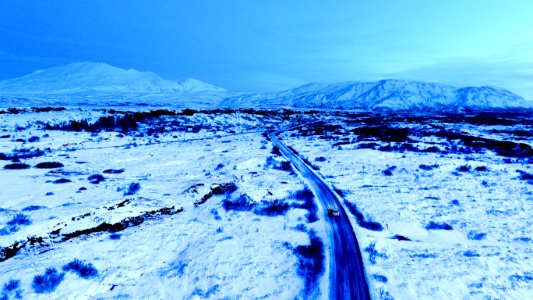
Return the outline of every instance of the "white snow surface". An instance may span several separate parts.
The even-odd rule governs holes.
[[[306,223],[306,210],[295,208],[280,216],[259,216],[250,211],[226,211],[221,204],[227,195],[214,195],[201,205],[194,206],[216,184],[234,182],[238,188],[230,197],[247,195],[255,202],[289,199],[294,192],[303,188],[303,182],[294,174],[273,168],[266,163],[273,146],[257,130],[265,121],[260,117],[241,114],[223,115],[196,114],[190,117],[180,117],[178,121],[189,125],[200,124],[208,128],[196,133],[186,131],[163,133],[153,136],[122,136],[115,132],[100,133],[48,131],[39,130],[39,122],[59,123],[79,118],[82,113],[97,118],[102,112],[75,111],[1,115],[0,130],[11,137],[0,139],[0,152],[9,153],[15,149],[51,149],[45,156],[25,159],[24,163],[32,165],[46,161],[61,161],[65,167],[58,169],[4,170],[3,166],[9,162],[2,161],[0,171],[0,248],[34,235],[47,237],[49,232],[60,229],[63,234],[94,227],[104,222],[113,223],[164,207],[184,208],[183,212],[169,216],[162,216],[119,232],[115,239],[111,239],[111,233],[102,232],[63,242],[57,240],[48,247],[22,250],[14,257],[0,263],[0,287],[10,280],[20,280],[20,294],[25,299],[304,299],[304,281],[298,273],[298,258],[291,247],[309,244],[309,233],[295,227],[302,223],[323,239],[325,235],[325,225],[323,219],[311,224]],[[48,267],[63,273],[62,266],[76,258],[92,265],[99,271],[97,277],[84,279],[72,272],[65,272],[65,278],[54,290],[47,293],[37,293],[32,284],[35,276],[44,274]],[[326,269],[312,297],[326,300],[329,283]],[[26,215],[32,223],[19,226],[11,233],[7,224],[18,213]],[[140,183],[141,189],[134,195],[128,196],[123,194],[131,182]],[[103,174],[106,179],[98,184],[90,184],[87,179],[91,174]],[[26,139],[36,135],[41,139],[33,143],[19,143],[17,139]],[[122,174],[104,174],[104,169],[125,169]],[[59,178],[68,178],[72,182],[53,184]],[[125,200],[131,201],[124,206],[108,210]],[[16,129],[18,123],[28,128],[22,131]],[[39,206],[34,210],[23,209],[32,206]],[[230,132],[211,128],[227,128]]]
[[[368,230],[359,226],[355,218],[345,205],[345,209],[351,219],[362,253],[371,295],[374,299],[533,299],[532,221],[533,209],[533,190],[530,183],[519,179],[518,169],[530,173],[533,167],[526,163],[504,163],[500,157],[492,153],[466,155],[404,152],[398,153],[356,148],[357,143],[339,147],[331,145],[335,142],[311,136],[307,137],[295,136],[293,131],[281,134],[286,144],[292,147],[319,168],[318,172],[333,186],[342,191],[344,201],[356,204],[367,220],[379,222],[385,229],[380,232]],[[487,134],[494,129],[503,129],[496,126],[484,126],[440,124],[483,137],[504,140],[513,140],[510,136]],[[426,230],[426,226],[430,221],[450,223],[454,230]],[[426,137],[411,137],[421,142],[421,148],[438,145],[442,140]],[[457,167],[469,165],[472,171],[459,174]],[[419,168],[419,164],[436,165],[435,169],[427,171]],[[407,237],[412,241],[401,241],[392,238],[395,234]],[[393,166],[392,176],[384,176],[383,171]],[[475,171],[475,167],[486,167],[486,171]],[[531,139],[520,141],[532,146]],[[352,134],[348,138],[356,141],[356,136]],[[411,124],[399,124],[403,126],[415,126]],[[325,158],[315,162],[318,157]]]

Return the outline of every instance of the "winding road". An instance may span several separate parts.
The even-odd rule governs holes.
[[[370,299],[368,287],[365,277],[361,254],[355,234],[348,217],[341,204],[338,197],[324,181],[321,177],[311,170],[311,168],[282,142],[276,136],[282,131],[278,131],[269,134],[270,139],[280,150],[283,155],[292,162],[295,167],[304,178],[319,200],[324,212],[324,218],[329,221],[327,229],[331,247],[330,260],[330,299]],[[326,210],[332,206],[338,209],[340,215],[336,217],[329,217]]]

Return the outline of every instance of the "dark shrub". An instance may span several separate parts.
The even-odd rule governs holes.
[[[487,166],[479,166],[475,168],[475,171],[480,172],[485,172],[489,170]]]
[[[43,209],[47,208],[45,207],[47,206],[30,205],[32,206],[28,206],[22,209],[22,211],[33,211]]]
[[[38,275],[34,277],[32,285],[33,288],[36,293],[49,293],[53,292],[62,281],[63,281],[65,273],[58,273],[55,268],[47,268],[44,275]]]
[[[120,174],[124,172],[126,170],[122,169],[106,169],[108,170],[104,170],[103,173],[108,174]]]
[[[109,238],[112,240],[117,240],[121,239],[121,235],[116,233],[111,233],[113,234],[110,234]]]
[[[375,274],[374,273],[373,278],[376,280],[380,282],[387,283],[388,281],[387,277],[379,274]]]
[[[88,177],[88,181],[92,184],[98,184],[103,181],[105,181],[105,177],[103,175],[99,174],[93,174]]]
[[[316,286],[319,276],[323,274],[324,270],[324,260],[325,260],[323,243],[312,230],[310,233],[310,244],[297,246],[294,250],[294,252],[299,259],[299,263],[298,274],[304,278],[306,287],[306,293],[309,294]]]
[[[33,136],[29,138],[28,141],[28,142],[33,143],[33,142],[37,142],[41,139],[40,138],[36,136]]]
[[[282,155],[280,150],[275,144],[272,149],[272,154],[274,154],[280,156]]]
[[[14,164],[9,164],[4,166],[4,169],[12,170],[27,169],[31,167],[27,164],[21,163],[12,163]]]
[[[288,204],[281,200],[275,200],[271,202],[262,202],[261,206],[254,209],[254,213],[258,215],[267,216],[274,216],[285,215],[286,213],[290,208]]]
[[[325,162],[327,159],[324,157],[317,157],[316,156],[315,161],[320,162]]]
[[[467,234],[467,238],[470,240],[482,240],[486,237],[486,233],[479,233],[472,231],[471,231]]]
[[[394,239],[395,239],[399,241],[410,241],[412,240],[404,236],[398,234],[396,235],[395,235],[391,238]]]
[[[71,181],[70,179],[62,178],[60,179],[58,179],[52,182],[55,184],[60,184],[72,182]]]
[[[14,225],[22,225],[26,226],[31,224],[31,221],[26,215],[22,214],[18,214],[14,216],[13,219],[7,222],[7,225],[13,226]]]
[[[0,153],[0,160],[10,160],[9,156],[4,153]]]
[[[217,171],[221,170],[224,166],[223,164],[218,164],[216,168],[215,167],[215,171]]]
[[[304,201],[304,203],[302,204],[297,204],[293,205],[293,207],[298,208],[300,208],[308,210],[308,212],[306,216],[309,223],[313,223],[319,219],[317,213],[318,208],[314,200],[314,194],[306,187],[302,190],[300,190],[294,193],[293,197],[298,200]]]
[[[421,164],[420,163],[419,168],[426,171],[429,171],[439,167],[439,165],[438,164],[430,165]]]
[[[137,193],[141,188],[141,185],[138,183],[130,183],[130,184],[127,191],[123,194],[126,195],[133,195]]]
[[[467,165],[465,165],[458,167],[456,170],[459,172],[470,172],[471,168],[471,167]]]
[[[15,290],[19,288],[20,286],[20,280],[12,280],[14,279],[10,280],[4,284],[2,292],[3,290],[4,294],[6,292],[10,292]]]
[[[290,161],[283,161],[278,165],[274,166],[274,169],[286,171],[290,172],[294,171],[292,169],[292,163],[291,165]]]
[[[531,174],[521,170],[515,170],[520,174],[519,179],[522,180],[527,181],[527,183],[532,184],[533,184],[533,174]]]
[[[358,224],[360,226],[366,229],[374,231],[382,231],[383,227],[380,223],[372,221],[367,221],[361,211],[359,211],[359,210],[355,204],[347,201],[344,202],[350,212],[355,217]]]
[[[81,277],[85,279],[96,277],[98,273],[97,269],[90,263],[85,263],[77,259],[74,259],[74,260],[61,268],[65,271],[71,271],[76,273]]]
[[[388,258],[388,257],[385,253],[381,253],[377,250],[375,248],[375,243],[372,243],[367,247],[363,250],[369,254],[369,260],[371,264],[376,264],[376,258]]]
[[[314,199],[314,195],[311,190],[309,190],[306,186],[305,188],[294,193],[294,198],[300,200],[309,201],[307,200],[312,200]]]
[[[392,166],[383,171],[381,172],[386,176],[391,176],[394,174],[391,172],[397,168],[396,166]]]
[[[460,205],[460,202],[459,201],[455,199],[456,200],[452,200],[450,203],[453,205]]]
[[[250,211],[254,208],[255,204],[251,198],[247,195],[242,193],[239,197],[234,200],[231,200],[227,198],[223,201],[222,205],[225,210],[228,211],[232,210],[235,211]]]
[[[61,163],[59,162],[43,162],[41,163],[37,163],[39,164],[35,165],[35,168],[44,169],[61,168],[65,166]]]
[[[446,223],[442,222],[436,222],[430,221],[425,227],[426,230],[453,230],[453,227],[450,225]]]
[[[468,250],[464,252],[463,255],[467,257],[479,257],[480,255],[476,252],[472,250]]]

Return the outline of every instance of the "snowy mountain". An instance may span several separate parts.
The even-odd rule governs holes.
[[[191,78],[178,82],[163,79],[153,72],[142,72],[132,69],[127,70],[100,63],[81,62],[34,72],[18,78],[0,81],[0,96],[4,98],[2,102],[15,106],[27,104],[36,105],[121,105],[125,104],[138,105],[168,105],[177,106],[186,105],[181,101],[200,99],[205,100],[211,105],[220,101],[226,92],[223,88],[196,80]]]
[[[532,107],[531,102],[504,89],[492,87],[476,87],[456,88],[451,86],[439,84],[398,80],[383,80],[376,82],[351,82],[331,84],[309,84],[293,89],[277,93],[263,94],[248,94],[235,96],[224,100],[221,106],[235,106],[268,107],[273,106],[309,108],[346,109],[390,109],[394,110],[405,109],[429,109],[436,110],[445,109],[454,110],[466,108],[473,109],[509,108]]]
[[[84,92],[114,92],[133,93],[170,92],[192,92],[207,91],[224,92],[222,88],[193,79],[187,79],[181,82],[176,82],[163,79],[153,72],[142,72],[132,69],[126,70],[111,66],[104,63],[97,63],[81,62],[34,72],[18,78],[8,80],[0,81],[0,93],[5,94],[66,94]]]
[[[60,106],[134,106],[208,108],[218,107],[231,108],[277,108],[281,107],[302,108],[388,110],[428,110],[495,109],[533,107],[532,102],[501,88],[489,87],[473,87],[457,88],[441,84],[396,80],[384,80],[376,82],[349,82],[330,84],[309,84],[277,93],[231,93],[220,87],[189,78],[178,82],[163,79],[153,72],[142,72],[132,69],[127,70],[100,63],[81,62],[34,72],[18,78],[0,81],[0,106],[7,107],[59,105]]]

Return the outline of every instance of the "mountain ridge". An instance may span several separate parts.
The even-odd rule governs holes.
[[[283,91],[270,93],[250,93],[230,92],[220,87],[191,78],[178,81],[166,80],[152,72],[141,72],[134,69],[122,69],[103,63],[80,62],[33,72],[24,76],[0,81],[0,96],[3,106],[32,105],[87,105],[110,106],[131,105],[210,108],[216,107],[227,108],[282,108],[347,109],[382,110],[440,110],[533,108],[533,103],[503,88],[486,86],[478,87],[455,87],[443,84],[393,79],[386,79],[374,82],[354,81],[335,83],[311,83]]]

